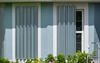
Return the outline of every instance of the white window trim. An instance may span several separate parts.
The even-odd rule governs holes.
[[[83,19],[82,20],[84,21],[82,25],[83,27],[83,31],[81,32],[82,34],[82,53],[84,50],[87,54],[89,50],[88,49],[89,46],[88,41],[88,3],[54,3],[53,8],[53,52],[54,56],[57,56],[57,13],[56,15],[57,12],[56,7],[59,5],[75,5],[76,7],[76,9],[83,9],[84,10],[83,13]]]
[[[57,56],[57,20],[56,17],[57,19],[56,9],[56,5],[54,3],[53,8],[53,55],[56,56]]]
[[[12,6],[12,60],[15,61],[16,61],[15,56],[15,8],[16,7]]]
[[[16,53],[15,48],[15,37],[16,39],[15,30],[16,32],[15,25],[15,7],[18,6],[38,6],[38,58],[42,57],[41,56],[41,11],[40,13],[41,9],[40,3],[16,3],[12,5],[12,61],[16,61],[15,54]]]
[[[81,50],[83,53],[84,49],[83,51],[84,44],[83,46],[83,41],[84,33],[83,35],[84,30],[83,32],[84,28],[84,9],[76,9],[76,11],[82,11],[82,30],[81,31],[77,31],[76,29],[76,33],[81,33]]]

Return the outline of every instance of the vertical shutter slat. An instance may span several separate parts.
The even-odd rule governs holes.
[[[38,41],[37,43],[38,37],[37,39],[38,35],[38,28],[37,30],[38,26],[38,9],[35,5],[34,9],[35,15],[34,19],[35,18],[34,22],[35,20],[35,35],[34,33],[35,39],[35,52],[34,50],[35,54],[35,58],[39,57],[38,56],[38,51],[37,53],[38,49]]]
[[[18,52],[17,48],[18,50],[17,46],[17,42],[18,44],[17,39],[17,32],[18,34],[17,30],[16,31],[16,41],[15,39],[16,43],[14,44],[16,44],[15,48],[16,52],[16,57],[15,55],[16,59],[18,57],[17,54],[18,56]],[[15,8],[16,12],[15,10],[15,15],[16,19],[15,17],[16,22],[15,22],[17,26],[17,23],[17,7]],[[17,29],[17,27],[16,25],[15,28]]]
[[[19,7],[19,33],[20,31],[19,36],[19,44],[20,42],[19,47],[20,51],[19,49],[19,54],[20,56],[18,57],[22,58],[22,40],[21,42],[22,37],[20,36],[22,35],[21,31],[22,33],[21,29],[22,31],[21,26],[21,20],[22,22],[21,17],[21,7]]]
[[[65,7],[63,6],[59,6],[59,26],[57,30],[59,30],[58,37],[59,37],[58,40],[59,41],[58,45],[59,45],[58,48],[58,54],[63,53],[65,56],[65,37],[62,36],[65,36],[65,16],[64,18],[65,14]],[[59,40],[59,39],[60,39],[61,40]],[[60,47],[59,48],[59,46],[60,46]]]
[[[19,58],[19,48],[20,50],[19,45],[19,32],[20,34],[19,29],[19,8],[17,6],[16,11],[16,26],[17,24],[16,29],[16,54],[17,52],[16,56],[17,54],[16,58]]]
[[[33,8],[34,10],[33,6],[31,12],[32,10],[31,18],[32,16],[32,22],[31,20],[32,24],[32,50],[33,54],[32,52],[32,57],[34,57],[34,12]]]
[[[29,43],[28,38],[28,8],[26,6],[26,58],[28,58],[28,51],[29,50],[28,47],[29,49],[28,45],[29,45],[28,41]]]
[[[66,43],[65,46],[66,44],[66,51],[65,49],[66,53],[66,58],[68,54],[68,35],[67,37],[68,33],[68,6],[65,6],[65,35],[66,41],[65,39]]]
[[[32,51],[32,16],[31,18],[32,14],[32,7],[30,7],[30,50]],[[30,54],[30,58],[32,58],[32,53],[31,51]]]
[[[23,48],[23,43],[24,45],[23,40],[23,32],[24,34],[23,27],[23,7],[21,7],[20,10],[20,21],[21,19],[20,24],[21,22],[20,27],[21,33],[20,31],[21,35],[21,58],[23,58],[23,53],[24,55]]]
[[[24,24],[23,27],[24,25],[24,59],[26,59],[26,41],[27,43],[26,39],[27,41],[26,36],[26,7],[23,7],[24,11],[24,15],[23,13],[24,17],[24,22],[23,20]]]
[[[30,58],[30,27],[29,24],[30,26],[30,21],[29,17],[30,11],[29,12],[30,8],[28,6],[27,11],[27,49],[28,47],[27,54],[27,58]]]
[[[59,9],[60,9],[58,5],[57,8],[57,54],[59,54],[59,48],[60,44],[59,46],[60,39],[60,35],[59,37],[60,33],[60,29],[58,29],[60,26],[60,21],[59,14],[60,16],[59,12],[60,14]]]

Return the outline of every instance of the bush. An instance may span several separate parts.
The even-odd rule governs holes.
[[[67,56],[68,63],[73,63],[73,58],[75,59],[77,58],[75,58],[70,54]],[[74,63],[76,62],[75,60]],[[74,56],[75,56],[75,55],[74,54]]]
[[[8,59],[0,58],[0,63],[10,63],[10,61]]]
[[[55,61],[55,60],[52,54],[48,54],[47,58],[45,58],[46,63],[47,62],[51,62]]]
[[[35,63],[39,63],[39,60],[36,58],[35,58],[31,60],[33,61],[31,62]]]
[[[16,58],[16,63],[19,63],[17,59]]]
[[[33,62],[29,59],[27,59],[25,63],[30,63]]]
[[[85,50],[83,53],[79,51],[77,53],[73,55],[73,56],[69,54],[67,58],[68,62],[69,63],[86,63],[87,61],[87,57],[88,57],[88,63],[92,63],[90,62],[94,59],[92,58],[87,56],[93,56],[94,56],[94,53],[91,54],[85,53]],[[93,52],[94,52],[94,51],[93,50]]]
[[[57,57],[57,63],[66,63],[66,60],[64,55],[63,54],[59,54]]]
[[[83,53],[79,51],[73,55],[70,54],[67,56],[67,60],[68,62],[67,63],[87,63],[87,59],[88,59],[88,63],[91,63],[92,60],[95,59],[94,56],[97,56],[95,55],[95,51],[92,52],[92,54],[85,53],[85,51]],[[66,63],[66,59],[65,56],[63,54],[60,54],[57,56],[55,58],[52,54],[48,54],[48,56],[46,57],[44,62],[42,58],[38,59],[38,58],[34,58],[34,59],[27,59],[25,63]],[[16,62],[11,62],[8,59],[0,58],[0,63],[18,63],[18,60],[16,60]],[[88,58],[87,57],[88,57]]]
[[[39,58],[39,61],[42,62],[43,62],[43,58]]]

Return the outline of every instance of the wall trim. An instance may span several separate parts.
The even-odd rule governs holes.
[[[42,5],[38,4],[38,58],[41,58],[41,6]]]
[[[12,60],[15,61],[15,6],[12,6]]]
[[[57,18],[56,14],[57,16],[56,11],[56,5],[54,3],[53,8],[53,55],[56,56],[57,56],[57,19],[55,18]]]

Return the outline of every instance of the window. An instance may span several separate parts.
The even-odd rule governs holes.
[[[79,51],[77,50],[81,51],[81,35],[82,37],[81,33],[76,33],[76,51]]]
[[[76,11],[76,30],[78,31],[82,31],[82,11]]]
[[[76,52],[76,51],[80,50],[81,52],[85,51],[88,52],[88,37],[89,39],[88,32],[89,34],[88,30],[89,32],[88,28],[87,24],[88,26],[88,3],[84,4],[80,3],[81,4],[77,3],[72,3],[74,4],[70,3],[70,4],[74,6],[75,6],[75,12],[73,14],[75,13],[75,21],[74,20],[73,24],[75,22],[75,26],[74,27],[76,28],[75,29],[74,33],[76,34],[70,35],[69,32],[70,31],[72,32],[70,33],[74,32],[70,30],[73,30],[74,28],[72,28],[70,27],[73,26],[69,24],[71,24],[73,23],[70,23],[71,21],[69,23],[67,22],[64,23],[64,20],[68,21],[67,20],[70,18],[72,18],[72,15],[68,12],[73,10],[70,10],[69,8],[72,8],[70,7],[69,6],[68,9],[66,9],[67,7],[66,8],[62,7],[64,6],[68,6],[66,5],[71,6],[66,3],[58,3],[60,4],[56,3],[55,2],[54,9],[54,14],[55,12],[54,17],[54,24],[57,24],[57,26],[55,26],[53,31],[55,31],[54,34],[54,38],[55,36],[56,40],[54,40],[54,49],[57,49],[55,52],[55,56],[57,52],[58,54],[58,49],[60,49],[63,50],[64,50],[63,48],[66,47],[66,49],[67,53],[66,51],[66,55],[68,53],[69,55],[69,52],[73,52],[71,50],[75,49],[75,54]],[[69,44],[65,46],[65,45],[63,46],[62,49],[61,48],[61,45],[63,45],[63,42],[67,42],[65,44]],[[73,37],[75,37],[74,40],[75,38],[75,42],[71,43],[73,42],[68,40],[73,40]],[[61,6],[59,9],[56,9],[57,6]],[[72,49],[71,49],[74,45],[76,47]],[[68,29],[68,33],[65,29],[64,28]],[[59,43],[61,42],[61,44],[58,44]],[[67,49],[68,49],[69,49],[68,52]],[[62,29],[58,29],[59,28],[60,28]],[[68,35],[65,34],[67,33]],[[64,10],[62,9],[64,8]],[[70,25],[69,27],[68,24],[69,25]],[[66,27],[67,25],[68,27]],[[61,23],[58,23],[59,22]],[[62,25],[62,28],[61,27]],[[62,34],[64,35],[61,35]],[[73,36],[74,35],[76,36]],[[58,47],[59,45],[59,48]]]
[[[76,51],[81,51],[82,43],[82,10],[77,10],[76,13]]]

